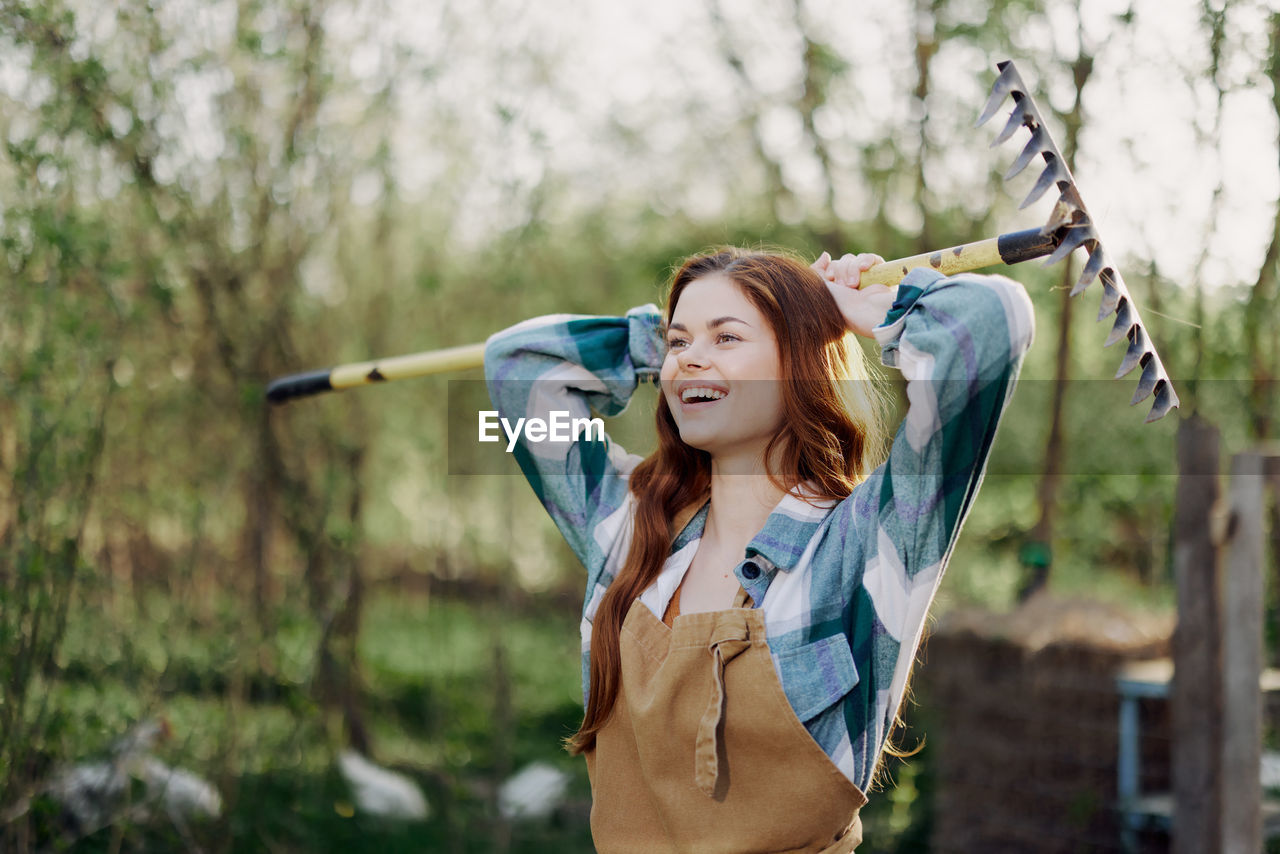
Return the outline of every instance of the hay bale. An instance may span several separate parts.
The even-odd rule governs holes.
[[[950,611],[940,619],[934,635],[953,637],[967,634],[985,641],[1006,640],[1012,649],[1022,650],[1023,654],[1033,653],[1049,646],[1070,646],[1075,643],[1097,652],[1111,651],[1127,659],[1150,658],[1166,654],[1175,622],[1173,615],[1159,615],[1128,612],[1116,606],[1079,597],[1061,598],[1042,591],[1012,611],[996,613],[974,608],[960,608]]]
[[[1059,599],[1043,592],[1012,612],[996,614],[974,610],[955,610],[944,617],[931,636],[916,681],[921,704],[937,709],[932,732],[936,783],[933,849],[938,852],[1030,852],[1119,851],[1119,822],[1115,811],[1118,701],[1114,678],[1122,663],[1168,655],[1174,619],[1127,613],[1115,606],[1082,599]],[[1143,786],[1167,788],[1169,726],[1166,703],[1144,708]]]

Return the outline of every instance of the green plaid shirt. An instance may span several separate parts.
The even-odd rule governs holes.
[[[738,579],[765,616],[767,638],[780,683],[798,719],[848,779],[865,792],[905,689],[927,612],[981,479],[994,435],[1035,330],[1031,304],[1021,285],[1002,276],[944,276],[919,268],[903,280],[892,308],[875,333],[885,365],[898,368],[907,381],[908,411],[885,461],[844,500],[815,506],[792,494],[783,497],[734,569]],[[486,350],[486,374],[492,401],[504,418],[543,417],[560,410],[575,418],[621,413],[641,380],[655,381],[666,352],[661,312],[646,305],[619,317],[554,316],[532,319],[490,337]],[[630,543],[634,498],[628,490],[628,475],[639,461],[607,438],[603,441],[519,442],[513,452],[533,489],[588,572],[582,622],[583,701],[588,685],[591,624],[603,594],[623,565]],[[696,550],[706,518],[705,506],[677,536],[661,576],[640,598],[660,619]]]

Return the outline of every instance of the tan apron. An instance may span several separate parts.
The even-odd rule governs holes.
[[[763,611],[750,608],[683,614],[669,628],[638,600],[632,604],[621,630],[622,687],[611,717],[597,735],[596,747],[586,754],[593,795],[591,825],[595,845],[602,854],[677,852],[693,854],[849,854],[862,840],[858,811],[868,799],[844,776],[799,722],[779,683],[766,640]],[[745,591],[739,591],[738,605],[748,601]]]

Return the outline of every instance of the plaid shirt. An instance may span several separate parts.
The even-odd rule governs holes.
[[[798,719],[848,779],[865,792],[905,690],[927,612],[980,481],[994,435],[1035,330],[1031,304],[1021,286],[1005,277],[968,275],[946,278],[927,268],[914,271],[900,285],[894,305],[875,333],[885,365],[898,368],[907,380],[908,411],[885,461],[844,500],[815,506],[790,493],[782,498],[735,568],[738,580],[765,615],[767,638],[780,683]],[[574,418],[621,413],[641,380],[655,381],[666,351],[662,314],[652,305],[631,310],[625,317],[550,316],[529,320],[489,338],[485,359],[490,396],[503,417],[543,417],[559,409]],[[630,545],[634,503],[627,477],[640,460],[607,439],[603,441],[519,442],[513,453],[537,495],[588,572],[581,630],[584,703],[588,684],[591,624],[605,591],[622,567]],[[660,577],[640,598],[659,619],[694,556],[707,517],[705,505],[677,536]]]

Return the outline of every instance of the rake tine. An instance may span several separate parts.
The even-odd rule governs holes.
[[[1064,258],[1076,249],[1090,241],[1095,241],[1095,236],[1091,227],[1087,223],[1069,228],[1059,245],[1051,255],[1044,262],[1043,266],[1051,266]]]
[[[1074,297],[1085,291],[1095,278],[1108,266],[1105,252],[1100,243],[1095,243],[1078,281],[1071,291],[1069,296]]]
[[[974,127],[979,127],[984,124],[996,113],[1007,96],[1014,91],[1022,92],[1023,88],[1015,67],[1010,63],[1004,63],[1000,65],[1001,73],[995,81],[990,95]]]
[[[1147,361],[1130,405],[1135,405],[1150,396],[1158,382],[1168,382],[1163,375],[1163,369],[1158,360],[1153,358]]]
[[[1140,325],[1134,327],[1129,334],[1130,343],[1123,360],[1115,375],[1114,379],[1120,379],[1129,373],[1147,357],[1149,350],[1144,329]]]
[[[974,127],[979,127],[989,121],[996,113],[1008,94],[1010,90],[1000,88],[1000,78],[998,78],[991,94]]]
[[[1040,233],[1046,236],[1055,235],[1065,227],[1080,227],[1088,224],[1087,214],[1079,202],[1077,193],[1069,192],[1073,189],[1069,185],[1054,205],[1049,217],[1040,229]]]
[[[1097,321],[1100,322],[1108,316],[1116,311],[1119,302],[1126,291],[1118,276],[1112,268],[1106,268],[1100,277],[1103,284],[1104,290],[1098,313]]]
[[[1008,171],[1004,174],[1004,180],[1008,181],[1022,172],[1035,156],[1044,150],[1041,140],[1043,129],[1037,126],[1031,132],[1031,137]]]
[[[1121,297],[1116,313],[1116,320],[1110,333],[1103,346],[1109,347],[1128,335],[1130,329],[1134,327],[1136,322],[1130,300],[1126,297]]]
[[[1025,109],[1016,106],[1010,115],[1008,121],[989,147],[995,147],[1006,141],[1021,127],[1025,124],[1034,129],[1034,124],[1028,124],[1028,118],[1034,123],[1034,116],[1027,113]]]
[[[1061,160],[1050,151],[1042,152],[1047,164],[1032,190],[1019,206],[1019,210],[1024,209],[1036,201],[1055,183],[1069,180],[1069,176],[1066,172]]]
[[[1151,410],[1145,420],[1146,424],[1159,419],[1172,409],[1178,407],[1180,402],[1170,383],[1167,379],[1163,379],[1156,384],[1155,399]]]

